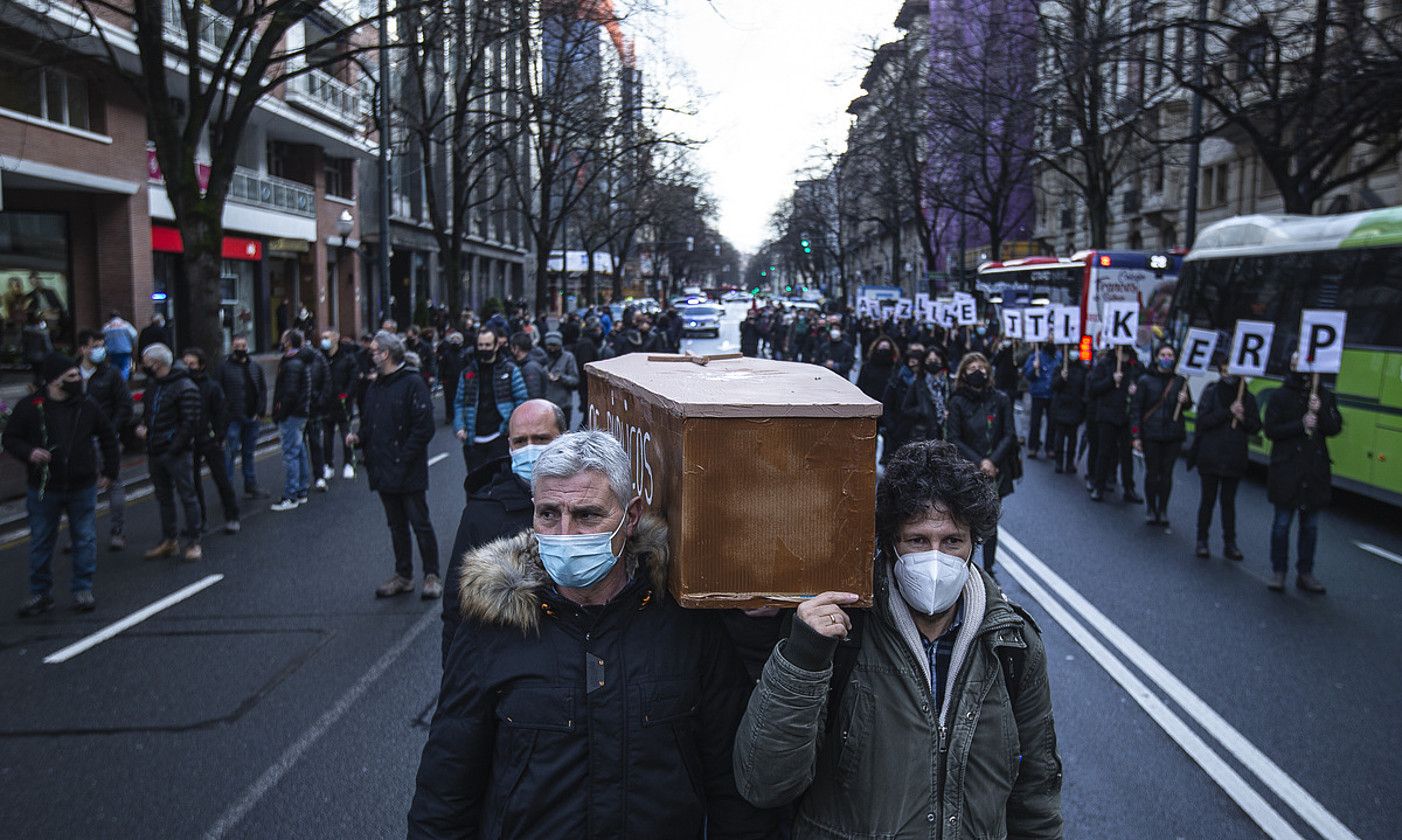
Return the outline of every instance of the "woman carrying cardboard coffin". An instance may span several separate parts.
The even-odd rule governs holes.
[[[1006,599],[992,579],[972,565],[975,548],[995,533],[1001,508],[997,488],[947,441],[909,443],[890,459],[877,493],[877,556],[872,608],[843,610],[857,595],[829,591],[799,605],[788,636],[771,653],[737,732],[733,770],[741,795],[760,808],[796,804],[792,837],[972,838],[977,837],[1061,838],[1060,768],[1043,644],[1031,618]]]

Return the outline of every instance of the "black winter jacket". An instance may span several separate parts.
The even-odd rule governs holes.
[[[1266,435],[1272,442],[1268,483],[1268,500],[1277,507],[1317,509],[1327,505],[1331,498],[1331,462],[1325,438],[1341,433],[1342,421],[1333,391],[1322,387],[1317,391],[1321,404],[1315,431],[1307,436],[1303,421],[1308,405],[1310,384],[1307,376],[1291,375],[1268,399],[1263,426]]]
[[[545,366],[532,356],[528,355],[526,358],[515,362],[524,380],[528,396],[532,399],[543,398],[545,393],[547,378]]]
[[[855,352],[853,346],[845,340],[833,341],[825,335],[822,340],[814,346],[811,358],[814,365],[825,366],[830,361],[834,371],[844,378],[848,378],[855,361]]]
[[[451,647],[409,817],[409,838],[559,839],[666,838],[680,840],[773,837],[776,817],[746,804],[737,793],[731,765],[733,739],[751,686],[714,610],[682,610],[666,591],[667,527],[650,516],[626,543],[621,561],[637,568],[633,580],[607,605],[583,609],[559,595],[543,570],[531,532],[493,542],[469,554],[463,566],[460,602],[464,622]]]
[[[147,430],[146,441],[148,456],[155,457],[184,454],[190,450],[203,424],[203,408],[200,392],[183,363],[177,360],[170,372],[147,388],[143,395],[143,422]]]
[[[1203,392],[1196,419],[1197,468],[1202,474],[1233,478],[1243,477],[1248,469],[1250,437],[1260,432],[1262,425],[1256,400],[1248,389],[1241,394],[1245,417],[1234,425],[1231,407],[1236,398],[1238,379],[1217,381],[1208,385]]]
[[[105,362],[96,367],[92,375],[86,382],[86,395],[99,405],[104,415],[118,434],[130,423],[134,413],[133,402],[127,383],[116,369]]]
[[[356,402],[356,394],[360,373],[360,365],[357,357],[359,349],[355,343],[348,340],[342,339],[335,354],[327,359],[329,371],[329,378],[325,414],[339,416],[344,412],[347,416],[351,413]]]
[[[221,365],[216,375],[217,380],[223,390],[228,408],[228,419],[250,420],[264,415],[267,410],[267,391],[266,378],[261,366],[249,357],[240,362],[231,353]],[[252,398],[250,411],[250,392]]]
[[[116,480],[119,468],[119,450],[115,430],[97,403],[86,397],[72,397],[56,402],[41,393],[28,396],[16,405],[4,429],[2,448],[27,467],[28,487],[63,492],[85,489],[95,483],[100,473],[92,440],[97,439],[102,458],[101,475]],[[52,456],[46,470],[28,462],[35,448],[47,449]]]
[[[860,390],[870,398],[877,401],[882,401],[896,365],[891,359],[880,360],[870,357],[863,363],[859,372],[856,384]]]
[[[332,399],[330,370],[328,362],[324,354],[309,345],[304,344],[299,353],[309,372],[309,416],[320,416],[325,414],[330,399]]]
[[[311,369],[300,352],[293,354],[285,354],[280,361],[274,387],[272,417],[274,421],[280,422],[291,417],[308,417],[311,412]]]
[[[196,443],[203,444],[212,440],[223,441],[229,424],[228,407],[223,390],[219,383],[204,372],[190,375],[199,390],[202,406],[202,420],[196,438]]]
[[[1184,413],[1193,407],[1191,396],[1181,411],[1176,411],[1179,395],[1188,387],[1185,379],[1171,372],[1155,368],[1139,377],[1134,394],[1131,398],[1131,425],[1134,436],[1142,440],[1162,442],[1186,440],[1186,431]]]
[[[1059,365],[1053,373],[1052,388],[1053,393],[1050,410],[1053,423],[1070,426],[1077,426],[1085,420],[1087,412],[1086,395],[1087,366],[1078,361],[1067,363],[1065,376]]]
[[[464,555],[494,540],[515,535],[531,527],[533,520],[533,504],[531,486],[512,472],[510,457],[493,461],[478,468],[468,475],[464,485],[468,495],[449,558],[443,602],[443,656],[445,663],[452,640],[461,621],[461,612],[457,596]]]
[[[1094,366],[1089,377],[1089,393],[1095,404],[1093,420],[1100,423],[1116,426],[1123,426],[1130,423],[1129,390],[1143,372],[1132,349],[1125,349],[1120,369],[1122,374],[1120,385],[1116,386],[1113,375],[1116,371],[1116,359],[1112,350]]]
[[[404,365],[392,373],[378,376],[368,387],[358,437],[364,450],[371,491],[386,493],[413,493],[426,491],[428,487],[427,448],[435,433],[433,407],[428,387],[420,373]]]
[[[977,464],[986,459],[991,460],[999,470],[997,479],[1000,496],[1010,495],[1013,491],[1012,473],[1009,468],[1016,441],[1016,435],[1011,404],[1007,396],[993,387],[977,391],[962,386],[957,388],[948,405],[945,439],[954,444],[965,458]]]

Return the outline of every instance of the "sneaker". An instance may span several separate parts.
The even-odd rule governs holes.
[[[121,533],[111,535],[108,546],[110,551],[115,552],[123,551],[127,546],[127,542],[125,538]]]
[[[322,477],[323,480],[328,481],[334,479],[335,473],[333,467],[328,464],[323,466]]]
[[[305,493],[298,495],[296,500],[299,505],[306,505],[309,501],[309,495]]]
[[[1227,559],[1235,561],[1241,561],[1244,559],[1244,555],[1234,543],[1228,543],[1224,548],[1224,555]]]
[[[425,600],[431,600],[441,598],[443,591],[443,587],[437,575],[426,575],[423,582],[421,598]]]
[[[174,539],[166,539],[156,546],[146,551],[143,556],[148,560],[152,560],[173,557],[178,553],[179,549],[178,542]]]
[[[270,506],[270,510],[279,512],[292,510],[299,507],[299,501],[295,499],[283,498],[277,503]]]
[[[224,533],[230,535],[239,533],[241,529],[241,524],[239,520],[229,520],[224,525]]]
[[[1325,586],[1316,578],[1311,573],[1301,573],[1297,576],[1296,587],[1304,592],[1316,594],[1324,594],[1326,590]]]
[[[327,480],[324,478],[318,478],[315,483],[315,488],[323,492],[327,492],[329,489]]]
[[[1100,489],[1096,488],[1091,491],[1090,499],[1095,502],[1101,502],[1104,498],[1104,493]]]
[[[79,612],[92,612],[95,608],[95,598],[91,590],[85,590],[74,593],[73,600],[72,609]]]
[[[1210,557],[1210,552],[1208,544],[1206,540],[1198,540],[1195,549],[1195,555],[1196,557],[1205,559]]]
[[[17,613],[20,618],[27,618],[37,616],[51,610],[54,604],[53,598],[47,594],[32,594],[25,599],[19,607]]]
[[[343,479],[349,480],[355,478],[355,472],[353,466],[346,464],[343,469],[342,474]]]
[[[187,562],[194,562],[202,559],[202,550],[201,545],[197,542],[192,542],[183,550],[182,559]]]
[[[1284,590],[1286,577],[1286,573],[1283,571],[1273,573],[1271,578],[1267,585],[1270,590],[1279,592]]]
[[[395,575],[379,586],[375,591],[376,597],[380,598],[391,597],[400,594],[413,591],[414,587],[412,580],[398,575]]]

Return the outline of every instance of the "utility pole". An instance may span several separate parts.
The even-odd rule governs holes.
[[[390,253],[391,249],[390,208],[391,161],[390,156],[391,129],[390,118],[390,74],[388,56],[388,0],[378,0],[378,61],[379,83],[378,90],[379,166],[379,218],[380,240],[378,273],[379,277],[381,320],[390,317]]]
[[[1187,200],[1184,247],[1191,248],[1196,238],[1200,174],[1200,148],[1203,117],[1203,102],[1200,90],[1204,82],[1205,48],[1205,29],[1208,10],[1207,0],[1197,0],[1197,29],[1195,34],[1194,79],[1195,90],[1192,97],[1190,122],[1191,142],[1189,152],[1187,194]]]

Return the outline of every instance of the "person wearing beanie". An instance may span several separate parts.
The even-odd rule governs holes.
[[[16,406],[3,433],[3,449],[28,467],[27,509],[30,532],[29,593],[17,611],[20,617],[34,617],[52,609],[52,556],[62,515],[68,515],[73,543],[72,605],[75,610],[90,611],[96,607],[92,589],[96,563],[96,493],[118,478],[119,454],[116,432],[97,403],[83,395],[83,380],[76,361],[58,352],[49,352],[36,367],[45,385]]]

